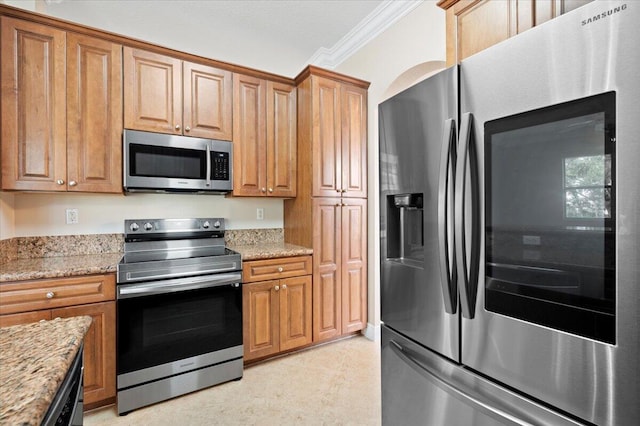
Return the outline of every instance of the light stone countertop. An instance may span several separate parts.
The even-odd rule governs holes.
[[[313,254],[313,249],[288,243],[280,242],[275,243],[241,245],[230,245],[227,247],[241,254],[243,261],[247,261],[261,259],[277,258],[307,255]]]
[[[46,257],[14,260],[0,265],[0,283],[12,281],[67,277],[95,274],[113,273],[116,272],[117,265],[123,256],[122,253],[104,253],[102,254],[97,254],[70,256]]]
[[[12,326],[0,328],[0,424],[23,425],[40,425],[83,341],[84,337],[92,322],[91,317],[83,316]]]

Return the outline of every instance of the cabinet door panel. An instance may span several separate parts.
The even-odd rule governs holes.
[[[282,351],[302,346],[311,343],[312,339],[312,280],[310,275],[305,276],[290,278],[280,280],[280,350]]]
[[[348,199],[342,209],[342,255],[341,259],[342,285],[342,332],[347,333],[363,329],[366,325],[367,317],[367,234],[367,201],[360,199]]]
[[[92,317],[92,323],[84,339],[84,404],[90,408],[97,406],[100,402],[113,400],[116,394],[115,379],[116,381],[115,362],[116,355],[115,350],[115,301],[56,309],[52,310],[52,318],[60,317],[64,318],[86,315]]]
[[[68,190],[73,191],[121,193],[122,189],[122,80],[122,46],[98,39],[77,34],[69,33],[67,39],[67,161]]]
[[[313,155],[313,170],[312,196],[321,196],[332,197],[339,196],[341,192],[341,175],[342,169],[341,158],[342,154],[341,147],[341,127],[340,84],[332,80],[320,77],[312,76],[313,124]]]
[[[279,294],[275,288],[280,283],[276,280],[243,285],[243,334],[244,356],[245,361],[270,355],[279,351]]]
[[[190,136],[213,139],[226,140],[232,141],[232,72],[189,62],[183,62],[184,98],[183,110],[184,134]]]
[[[42,190],[51,191],[66,190],[66,149],[65,50],[66,36],[65,32],[46,26],[1,16],[2,86],[0,109],[2,120],[1,132],[2,150],[2,188],[17,190]]]
[[[233,195],[240,196],[259,196],[266,195],[266,123],[265,108],[266,84],[264,80],[242,75],[235,74],[233,83],[234,87],[233,126],[234,139],[233,144]]]
[[[4,315],[0,315],[0,327],[7,327],[15,325],[26,324],[36,322],[43,320],[51,320],[51,310],[46,310],[34,311],[15,314]]]
[[[147,131],[176,134],[182,134],[182,64],[180,60],[134,48],[124,47],[124,116],[125,128]]]
[[[267,167],[267,195],[279,197],[296,197],[297,160],[296,99],[296,90],[294,86],[271,82],[267,82],[267,109],[266,113]]]
[[[342,180],[341,187],[343,197],[350,197],[367,198],[367,92],[363,89],[344,85],[341,90],[342,102]]]
[[[518,9],[511,6],[516,0],[500,1],[475,0],[456,3],[452,10],[457,18],[457,60],[460,61],[517,33],[516,19],[511,14]]]
[[[313,262],[313,341],[319,341],[329,339],[341,334],[341,282],[340,269],[341,250],[340,209],[341,202],[339,198],[315,198],[313,202],[313,247],[314,251]]]

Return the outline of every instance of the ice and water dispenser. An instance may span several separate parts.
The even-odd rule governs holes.
[[[423,219],[423,193],[404,193],[406,194],[387,195],[387,260],[401,263],[413,266],[422,267],[424,258]]]

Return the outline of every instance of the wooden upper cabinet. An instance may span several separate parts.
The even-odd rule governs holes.
[[[122,191],[122,161],[121,148],[123,103],[122,98],[122,46],[106,41],[69,32],[67,36],[67,160],[68,190],[73,191],[118,193]]]
[[[297,158],[296,111],[296,91],[294,86],[265,80],[250,76],[235,74],[233,79],[234,97],[233,113],[234,183],[233,196],[255,196],[296,197]]]
[[[2,89],[1,98],[2,188],[12,190],[42,190],[51,191],[66,190],[67,169],[66,148],[66,62],[66,32],[50,27],[2,16],[0,21],[1,29],[1,77]]]
[[[184,97],[183,108],[183,118],[184,134],[190,136],[213,139],[226,140],[232,140],[232,72],[184,61],[183,66],[183,93]]]
[[[341,106],[342,110],[341,121],[341,145],[342,149],[341,156],[342,171],[341,176],[341,189],[343,197],[367,198],[367,90],[358,87],[343,85],[341,89]]]
[[[105,192],[122,192],[121,161],[122,107],[122,59],[121,46],[104,40],[62,31],[46,26],[2,16],[2,177],[2,189],[23,190]]]
[[[224,140],[232,140],[232,72],[190,62],[140,49],[124,47],[124,78],[125,84],[124,127],[130,129]]]
[[[341,195],[342,150],[341,145],[341,102],[340,83],[324,77],[311,76],[312,104],[312,122],[313,157],[312,162],[313,168],[312,196],[318,196],[333,197]]]
[[[446,10],[447,48],[447,66],[450,66],[474,54],[506,39],[576,8],[593,0],[440,0],[437,5]]]
[[[267,145],[266,158],[266,179],[268,196],[283,197],[296,197],[297,168],[297,140],[296,121],[297,101],[296,88],[292,85],[267,81],[266,140]]]
[[[176,134],[182,134],[182,61],[171,57],[129,47],[124,47],[124,127],[130,129]]]
[[[266,196],[266,81],[255,77],[235,74],[233,80],[234,94],[233,117],[233,132],[234,136],[233,147],[233,195],[238,196]]]
[[[341,83],[324,77],[312,76],[313,126],[313,181],[312,196],[334,196],[367,198],[367,93],[366,89]]]

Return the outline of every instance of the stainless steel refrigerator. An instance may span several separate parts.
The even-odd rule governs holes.
[[[380,157],[382,424],[387,425],[481,425],[512,424],[557,425],[569,424],[634,425],[640,421],[640,120],[640,1],[595,1],[501,43],[423,81],[379,105]]]

